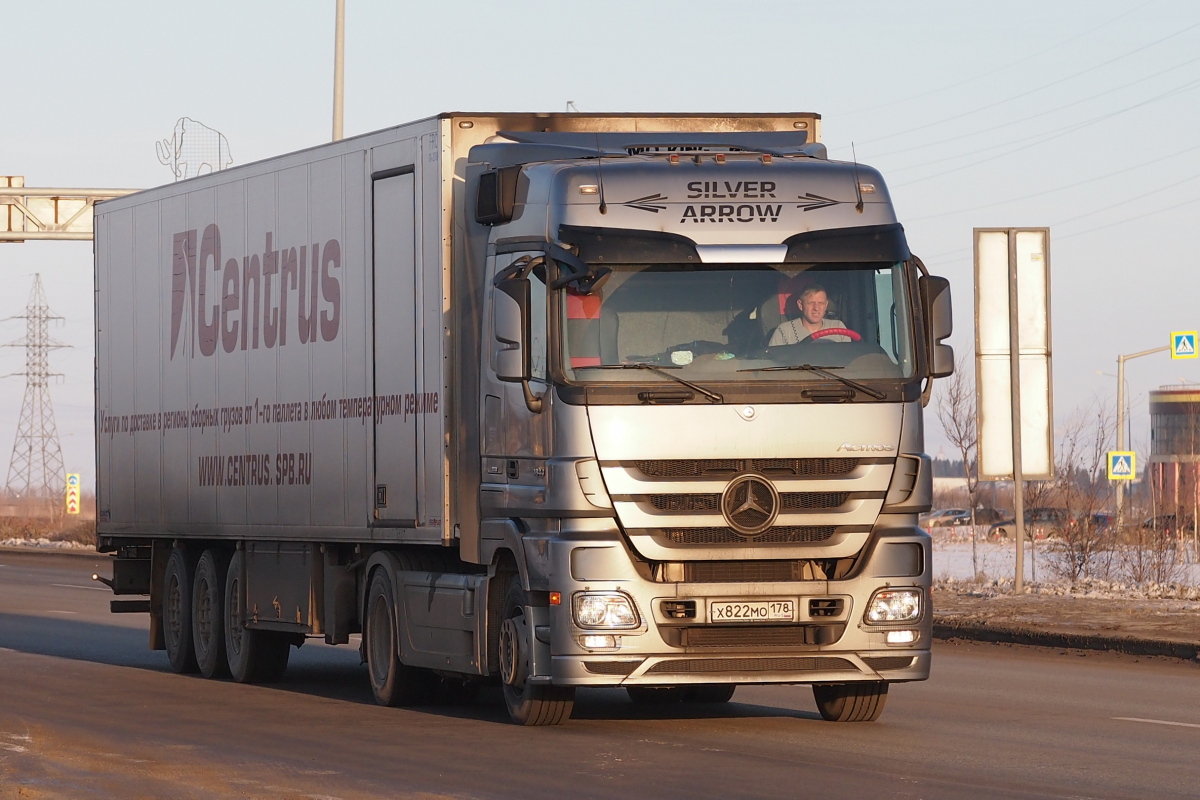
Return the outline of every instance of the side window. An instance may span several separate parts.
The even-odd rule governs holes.
[[[897,312],[893,289],[893,270],[876,270],[875,277],[875,291],[877,307],[876,317],[879,327],[879,345],[897,364],[900,359],[897,347],[896,332]]]

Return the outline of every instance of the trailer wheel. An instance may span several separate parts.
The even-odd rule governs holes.
[[[177,673],[194,673],[198,669],[192,633],[192,587],[196,560],[183,547],[175,546],[170,553],[165,570],[163,589],[162,623],[166,650],[172,670]]]
[[[514,723],[527,726],[556,725],[569,719],[573,708],[575,689],[571,687],[528,684],[529,668],[529,651],[532,635],[525,617],[525,608],[529,602],[518,575],[513,575],[506,592],[498,645],[498,657],[503,693],[509,715]]]
[[[206,678],[219,678],[228,677],[230,673],[226,656],[224,627],[226,616],[224,612],[225,592],[225,582],[227,570],[226,556],[220,550],[208,549],[202,554],[196,567],[192,600],[192,634],[199,671]]]
[[[383,569],[375,571],[369,587],[364,628],[365,651],[371,688],[377,703],[386,706],[409,706],[429,701],[435,684],[435,675],[430,671],[405,665],[400,660],[400,650],[397,638],[396,610],[390,579]]]
[[[884,682],[862,682],[842,684],[813,684],[815,702],[824,720],[835,722],[868,722],[877,720],[884,708],[888,691],[888,684]]]
[[[227,666],[234,680],[244,683],[276,682],[282,678],[286,670],[290,653],[290,642],[286,635],[247,628],[242,601],[244,592],[241,582],[241,573],[243,553],[238,550],[229,561],[225,575],[222,609],[224,613],[222,629]]]

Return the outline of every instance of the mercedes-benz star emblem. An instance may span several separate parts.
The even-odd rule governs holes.
[[[769,481],[759,475],[743,475],[730,482],[722,495],[721,507],[726,520],[732,528],[744,537],[752,538],[765,532],[774,522],[778,514],[780,503],[778,492]]]

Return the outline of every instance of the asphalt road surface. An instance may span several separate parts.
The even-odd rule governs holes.
[[[820,721],[808,687],[741,687],[727,706],[635,708],[621,690],[580,691],[573,719],[562,727],[526,729],[507,724],[498,692],[485,692],[472,704],[393,710],[373,705],[356,647],[310,642],[294,653],[285,681],[274,686],[252,686],[172,674],[164,653],[147,650],[146,615],[110,615],[108,592],[89,581],[96,560],[71,556],[0,552],[0,798],[34,798],[552,798],[1168,798],[1200,798],[1200,665],[1176,661],[979,644],[938,643],[930,682],[893,687],[884,716],[876,723],[839,725]]]

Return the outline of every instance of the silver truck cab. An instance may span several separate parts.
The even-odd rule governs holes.
[[[928,678],[932,624],[930,539],[916,523],[931,501],[931,468],[924,450],[922,412],[933,379],[951,372],[949,285],[929,275],[911,253],[881,175],[869,166],[828,161],[823,146],[785,132],[723,134],[506,133],[472,149],[467,184],[476,194],[473,248],[484,293],[480,358],[481,563],[502,549],[514,553],[523,594],[505,603],[499,646],[501,675],[514,717],[526,706],[563,701],[563,687],[625,685],[634,699],[726,699],[740,683],[812,683],[821,713],[828,719],[863,720],[879,716],[889,684]]]

